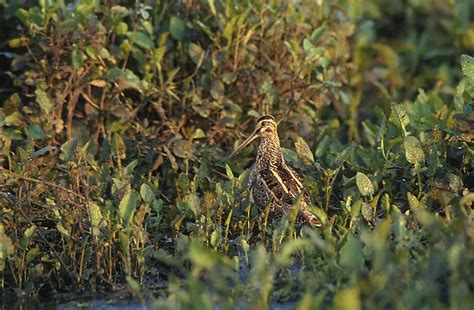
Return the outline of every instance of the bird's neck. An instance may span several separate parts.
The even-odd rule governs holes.
[[[257,158],[256,162],[260,169],[265,168],[269,166],[278,166],[283,160],[283,156],[278,137],[272,138],[262,137],[258,149],[257,154]]]

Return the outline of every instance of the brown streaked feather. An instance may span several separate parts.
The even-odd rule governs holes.
[[[292,209],[294,201],[299,198],[300,208],[298,212],[297,222],[317,226],[321,226],[320,221],[307,209],[311,202],[309,195],[304,189],[303,181],[296,171],[287,165],[283,157],[277,132],[277,124],[274,117],[270,115],[264,115],[257,120],[256,126],[253,132],[231,155],[231,156],[246,146],[259,136],[260,142],[258,149],[256,161],[251,173],[249,184],[254,202],[262,209],[270,205],[271,210],[278,214],[286,214]]]

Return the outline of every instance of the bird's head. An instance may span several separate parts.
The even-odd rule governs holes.
[[[246,147],[252,142],[259,137],[265,139],[265,138],[270,139],[274,139],[278,140],[277,126],[278,124],[273,116],[269,115],[264,115],[257,120],[255,128],[251,135],[228,157],[229,159]]]

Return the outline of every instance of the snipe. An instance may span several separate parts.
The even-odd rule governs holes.
[[[308,205],[311,203],[309,195],[305,192],[301,177],[290,167],[286,163],[284,159],[277,130],[277,123],[272,115],[264,115],[257,120],[255,128],[253,132],[229,157],[229,159],[256,139],[260,137],[260,143],[258,147],[256,161],[250,175],[249,186],[252,192],[252,196],[256,204],[261,208],[269,206],[271,211],[278,214],[287,214],[291,209],[295,199],[301,195],[299,212],[296,221],[315,226],[321,226],[321,222],[308,209]]]

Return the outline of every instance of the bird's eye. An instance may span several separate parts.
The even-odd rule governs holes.
[[[263,126],[267,125],[267,123],[268,122],[264,121],[260,124]]]

